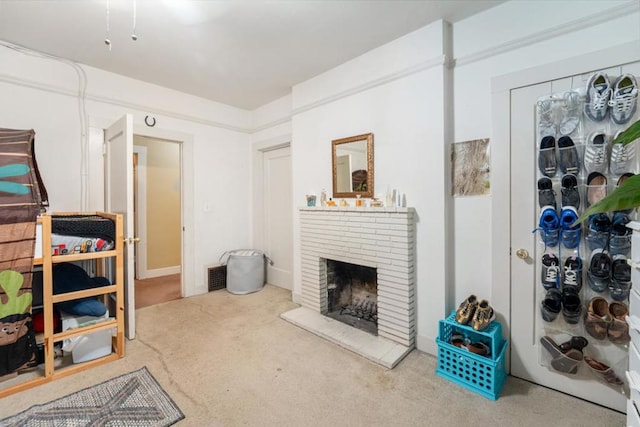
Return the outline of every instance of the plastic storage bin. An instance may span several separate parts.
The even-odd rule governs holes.
[[[220,261],[227,264],[227,291],[233,294],[246,294],[256,292],[262,289],[265,279],[265,256],[263,252],[259,250],[234,250],[224,254]]]
[[[497,400],[506,379],[505,361],[504,361],[507,342],[503,340],[501,324],[495,321],[482,331],[475,331],[472,327],[455,322],[455,310],[450,316],[439,322],[439,336],[436,340],[438,347],[438,357],[436,373],[440,376],[492,400]],[[476,354],[450,344],[453,333],[460,334],[474,342],[482,342],[488,345],[492,352],[487,357]]]
[[[112,329],[105,329],[63,341],[63,350],[67,353],[71,352],[73,363],[79,363],[91,360],[108,355],[112,352]],[[89,316],[75,316],[61,311],[62,327],[63,331],[102,322],[108,320],[109,316],[108,312],[103,316],[99,317]]]

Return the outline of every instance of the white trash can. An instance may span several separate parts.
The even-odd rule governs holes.
[[[265,254],[259,250],[235,250],[229,251],[222,255],[220,262],[227,265],[227,280],[226,287],[227,291],[233,294],[246,294],[256,292],[262,289],[265,281]]]

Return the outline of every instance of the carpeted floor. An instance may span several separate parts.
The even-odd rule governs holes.
[[[625,415],[515,378],[508,378],[500,398],[495,403],[435,375],[436,358],[414,349],[394,370],[388,370],[280,319],[280,314],[295,307],[289,291],[267,285],[262,291],[247,295],[233,295],[223,290],[136,310],[138,339],[127,342],[127,355],[124,359],[91,369],[0,400],[0,416],[6,416],[139,368],[145,365],[186,416],[177,426],[464,426],[475,425],[533,427],[546,426],[625,426]]]

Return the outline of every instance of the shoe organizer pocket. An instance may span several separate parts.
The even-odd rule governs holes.
[[[541,239],[544,244],[549,247],[554,247],[558,246],[560,237],[560,229],[550,230],[539,229]]]
[[[606,232],[588,231],[585,240],[589,251],[592,251],[596,249],[605,249],[610,237],[610,233]]]
[[[609,243],[610,253],[612,257],[616,255],[622,255],[628,258],[630,256],[631,248],[631,236],[611,236]]]
[[[579,228],[575,230],[562,230],[560,234],[561,234],[561,240],[564,246],[569,249],[574,249],[578,247],[580,243],[581,237],[581,231]]]
[[[546,148],[538,149],[538,167],[541,174],[551,178],[555,176],[557,172],[557,165],[556,150],[554,146],[550,148]]]
[[[611,298],[616,301],[626,301],[629,296],[630,291],[631,287],[631,282],[615,281],[611,281],[609,285],[609,289]]]
[[[563,147],[558,147],[559,161],[559,169],[563,175],[566,174],[572,174],[577,176],[580,172],[582,168],[582,162],[584,149],[584,145],[573,145],[575,146]]]
[[[585,185],[585,193],[584,197],[585,203],[585,207],[588,207],[598,202],[604,198],[608,193],[607,184],[601,184],[599,185]]]

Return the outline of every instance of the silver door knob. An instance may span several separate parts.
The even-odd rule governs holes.
[[[516,256],[519,258],[524,260],[529,258],[529,254],[527,250],[522,248],[516,251]]]

